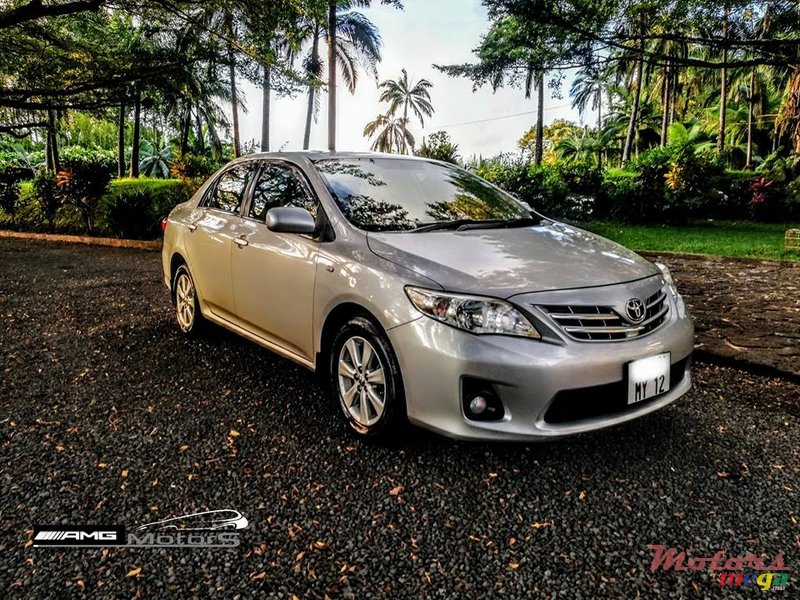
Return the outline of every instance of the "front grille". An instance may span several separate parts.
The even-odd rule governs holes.
[[[644,320],[638,324],[631,324],[609,306],[549,305],[539,305],[541,309],[560,326],[565,333],[574,339],[582,341],[598,341],[621,340],[643,336],[657,328],[668,319],[669,306],[666,293],[663,288],[645,300],[646,311]]]
[[[659,400],[662,396],[655,396],[644,401],[631,405],[627,405],[628,382],[624,380],[618,382],[597,386],[565,390],[560,392],[555,396],[546,413],[544,419],[547,423],[556,424],[569,423],[594,418],[615,416],[639,409]],[[691,355],[671,365],[670,374],[670,388],[675,389],[683,380],[691,364]]]

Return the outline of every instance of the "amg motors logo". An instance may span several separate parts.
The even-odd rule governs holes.
[[[127,534],[124,526],[34,526],[33,543],[34,547],[102,547],[117,546],[140,547],[210,547],[232,548],[240,546],[239,531],[248,528],[248,520],[236,510],[224,509],[181,516],[143,525]]]
[[[67,526],[35,526],[33,536],[33,547],[53,546],[58,547],[95,547],[118,546],[126,545],[127,539],[124,526],[111,526],[69,525]]]

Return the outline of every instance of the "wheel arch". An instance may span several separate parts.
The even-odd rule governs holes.
[[[180,252],[176,251],[172,255],[170,259],[170,269],[169,273],[170,291],[173,301],[175,300],[175,288],[174,284],[175,274],[177,270],[180,266],[185,265],[189,268],[186,260]]]
[[[330,351],[337,331],[349,320],[358,316],[364,317],[373,323],[381,333],[385,334],[386,330],[374,313],[364,306],[356,302],[346,301],[335,306],[328,312],[320,333],[318,350],[315,359],[315,371],[318,377],[324,378],[327,374]]]

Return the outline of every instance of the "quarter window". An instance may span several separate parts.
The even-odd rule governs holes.
[[[291,206],[305,208],[316,218],[317,214],[317,203],[298,174],[292,169],[276,165],[266,165],[262,170],[257,183],[254,189],[249,211],[249,217],[264,221],[268,210],[275,207]]]
[[[206,207],[213,208],[235,214],[239,212],[249,180],[252,174],[252,167],[249,165],[238,165],[224,172],[219,178],[212,194],[208,196]]]

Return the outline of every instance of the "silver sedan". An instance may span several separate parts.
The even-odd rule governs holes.
[[[623,247],[578,228],[549,219],[472,173],[432,160],[371,154],[282,153],[247,156],[230,163],[206,182],[191,200],[176,207],[164,222],[163,278],[172,295],[181,332],[195,334],[211,321],[321,374],[351,429],[364,436],[396,434],[405,421],[462,439],[526,440],[552,438],[606,427],[645,415],[675,401],[689,390],[694,325],[665,265],[651,263]]]

